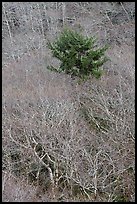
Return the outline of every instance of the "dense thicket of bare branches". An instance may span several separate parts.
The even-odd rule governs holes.
[[[2,163],[2,190],[3,202],[16,202],[79,201],[103,201],[107,202],[122,201],[134,201],[135,193],[134,175],[135,175],[134,157],[135,151],[134,143],[135,135],[135,107],[135,95],[134,72],[135,68],[134,43],[134,2],[126,2],[118,4],[113,2],[8,2],[2,3],[2,51],[3,63],[2,72],[3,76],[2,83]],[[79,31],[88,36],[93,34],[99,37],[98,45],[108,43],[110,47],[107,53],[111,61],[107,62],[104,68],[105,72],[103,77],[99,80],[91,78],[88,81],[78,84],[78,80],[62,74],[51,72],[46,68],[49,63],[58,64],[59,62],[51,58],[51,54],[46,46],[47,40],[54,40],[65,25]]]

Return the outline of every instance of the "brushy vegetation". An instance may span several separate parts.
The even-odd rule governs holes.
[[[102,75],[102,71],[103,70],[99,69],[108,59],[108,58],[104,56],[106,51],[108,47],[106,46],[105,46],[101,48],[97,48],[96,49],[97,45],[95,45],[96,39],[95,37],[85,37],[79,33],[78,32],[67,29],[65,29],[54,43],[48,43],[48,47],[52,50],[53,57],[54,57],[58,58],[61,62],[61,64],[59,68],[51,67],[48,68],[59,72],[64,72],[73,76],[77,76],[82,78],[83,79],[87,78],[91,74],[98,78]]]
[[[3,2],[2,7],[2,34],[3,44],[2,53],[3,57],[2,76],[2,169],[2,198],[3,202],[48,202],[52,201],[61,202],[73,202],[77,201],[84,202],[130,202],[135,201],[135,113],[135,96],[134,35],[134,15],[135,11],[133,2],[124,2],[121,4],[106,2]],[[69,74],[58,73],[58,62],[57,57],[53,58],[49,49],[47,49],[47,43],[51,41],[51,48],[54,43],[57,36],[64,31],[64,27],[69,27],[69,34],[71,37],[78,32],[78,36],[80,35],[84,43],[81,43],[81,51],[74,55],[75,57],[79,54],[80,57],[74,60],[72,64],[77,62],[77,72],[72,65],[68,71],[68,66],[61,60],[59,61],[67,67],[63,70]],[[106,52],[111,61],[105,62],[104,73],[99,81],[94,77],[88,77],[88,74],[94,75],[93,73],[96,69],[89,69],[96,58],[88,61],[87,52],[97,54],[97,50],[106,48],[97,48],[109,43],[109,48]],[[94,38],[82,36],[91,36],[91,33],[99,39],[98,46],[93,49],[88,50],[90,42],[94,48]],[[75,50],[70,46],[72,50],[67,50],[70,55],[79,50],[79,44],[76,39],[75,44]],[[57,72],[52,72],[46,68],[50,63],[57,68]],[[84,75],[88,79],[81,83],[77,83],[77,78],[82,77]],[[105,56],[102,54],[98,61],[102,60]],[[80,25],[83,31],[79,34],[79,29]],[[62,48],[68,47],[67,41]],[[90,65],[85,68],[82,63]],[[97,70],[100,72],[101,66],[98,66]],[[62,60],[68,55],[63,54]],[[72,79],[71,75],[78,76]],[[82,61],[83,56],[86,60]],[[88,42],[85,47],[83,45]]]

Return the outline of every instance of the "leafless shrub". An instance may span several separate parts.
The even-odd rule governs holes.
[[[107,2],[103,3],[99,2],[42,2],[36,3],[8,2],[3,4],[3,65],[2,70],[3,76],[2,85],[3,89],[2,106],[2,148],[3,160],[2,173],[3,179],[2,186],[3,202],[15,202],[78,201],[103,201],[107,202],[118,201],[134,201],[135,188],[134,181],[134,155],[135,151],[134,144],[135,130],[134,89],[134,34],[133,22],[114,27],[110,24],[110,20],[106,16],[106,4],[110,10],[115,7]],[[78,24],[84,27],[83,32],[89,35],[93,32],[101,38],[101,44],[105,40],[108,31],[112,30],[108,39],[112,46],[108,51],[111,60],[106,66],[105,75],[98,81],[92,78],[82,84],[78,84],[76,79],[72,80],[69,76],[62,74],[50,72],[46,67],[51,58],[50,53],[45,46],[48,39],[54,38],[60,31],[65,24],[78,30]],[[133,30],[127,34],[121,35],[120,44],[116,44],[116,40],[119,36],[119,28],[130,31],[132,27]],[[89,22],[92,26],[84,22]]]

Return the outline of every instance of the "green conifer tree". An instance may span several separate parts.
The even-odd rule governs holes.
[[[95,43],[97,39],[94,37],[85,37],[79,33],[78,32],[67,29],[65,29],[57,39],[54,43],[48,42],[48,46],[51,50],[54,57],[58,58],[61,62],[60,68],[56,68],[52,66],[48,66],[49,69],[54,70],[58,72],[64,72],[71,75],[72,76],[77,76],[83,79],[87,79],[88,76],[93,75],[97,78],[99,78],[102,74],[102,70],[99,68],[109,59],[105,56],[105,52],[108,48],[105,44],[105,46],[101,48],[97,48],[96,44]]]

